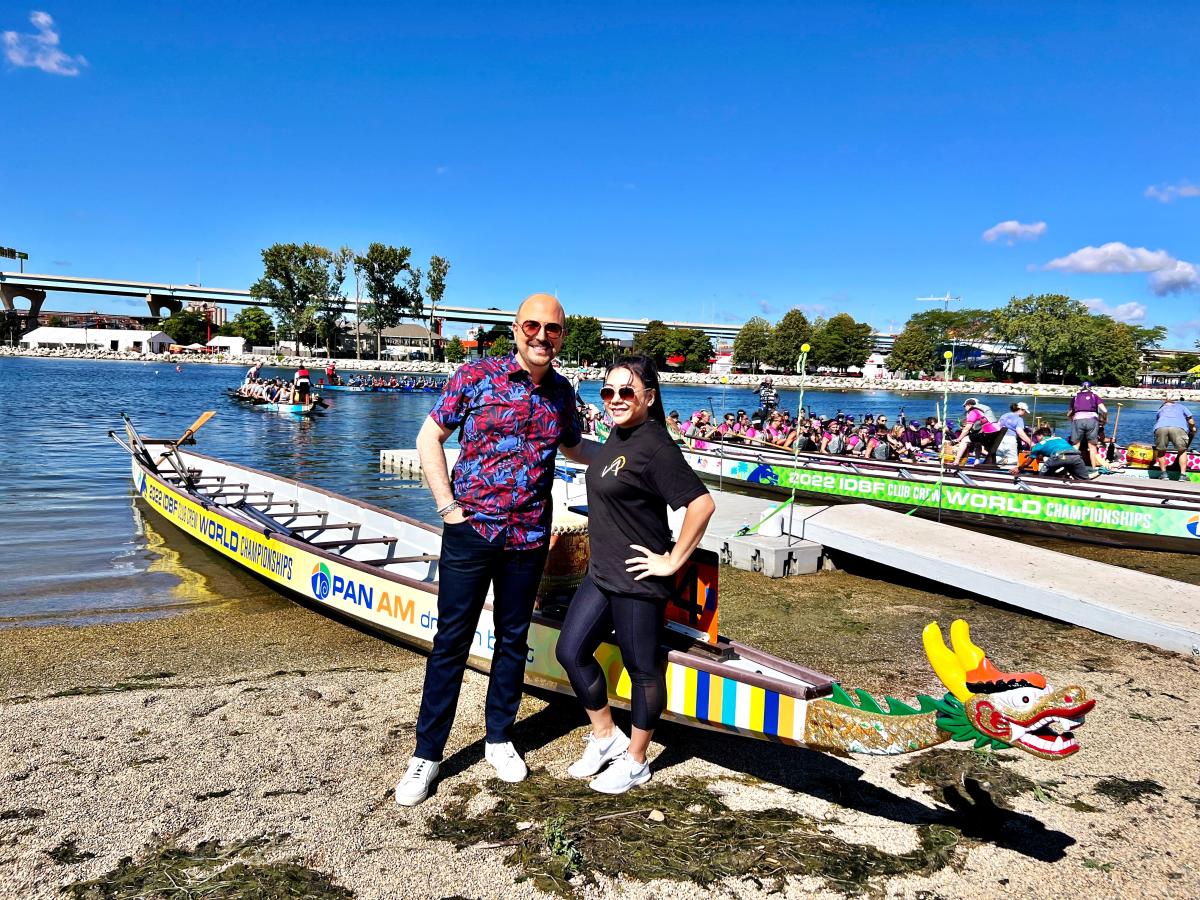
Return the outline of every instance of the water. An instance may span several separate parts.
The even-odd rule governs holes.
[[[146,436],[177,437],[207,408],[219,411],[198,433],[199,451],[317,485],[429,522],[438,522],[429,493],[415,482],[378,470],[379,450],[413,446],[418,429],[435,400],[435,394],[339,394],[328,397],[331,408],[324,417],[309,419],[266,413],[226,399],[225,388],[241,381],[241,368],[186,363],[179,374],[171,364],[0,358],[0,393],[7,401],[0,433],[0,625],[42,623],[76,624],[168,614],[183,606],[229,599],[211,588],[237,592],[250,582],[230,581],[227,563],[215,555],[196,551],[189,542],[142,515],[131,488],[128,457],[106,434],[121,429],[120,411],[125,410]],[[874,389],[866,392],[805,392],[805,406],[828,415],[838,412],[933,415],[940,394],[902,395]],[[664,404],[686,416],[697,408],[754,409],[757,397],[744,388],[666,386]],[[1126,403],[1119,426],[1121,440],[1148,439],[1157,402]],[[1066,400],[1037,398],[1037,414],[1065,420]],[[598,405],[599,383],[584,383],[581,396]],[[795,411],[799,394],[782,390],[782,404]],[[1034,404],[1034,397],[1022,394],[1005,400]],[[952,410],[961,405],[951,396]]]

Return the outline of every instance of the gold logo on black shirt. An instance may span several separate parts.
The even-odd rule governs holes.
[[[620,471],[626,464],[626,457],[623,455],[614,459],[602,470],[601,477],[609,476],[609,474],[618,475]]]

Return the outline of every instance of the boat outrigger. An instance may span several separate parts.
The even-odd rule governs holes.
[[[668,718],[689,725],[837,753],[902,754],[953,740],[973,742],[976,747],[1015,747],[1040,758],[1064,758],[1080,749],[1074,733],[1094,704],[1081,686],[1053,688],[1040,673],[1001,673],[972,641],[966,623],[958,620],[949,628],[953,649],[947,647],[936,622],[925,627],[923,638],[928,659],[948,691],[941,699],[921,695],[914,707],[889,697],[882,705],[864,691],[849,693],[828,676],[721,636],[717,629],[716,555],[700,551],[679,575],[681,603],[669,611],[666,638]],[[287,593],[417,648],[430,648],[436,625],[440,530],[392,512],[292,480],[182,449],[207,418],[203,417],[178,440],[143,438],[126,417],[124,435],[109,433],[130,455],[133,481],[139,497],[169,523]],[[570,695],[570,686],[554,655],[565,606],[545,589],[530,630],[526,683]],[[564,583],[560,573],[586,564],[585,518],[568,511],[559,516],[543,586]],[[629,684],[616,645],[604,643],[596,655],[608,674],[612,703],[628,708]],[[481,615],[468,664],[485,673],[490,668],[492,617],[490,602]]]
[[[1200,494],[1173,483],[1153,483],[1115,477],[1083,482],[1068,482],[1036,475],[1014,476],[1004,470],[969,467],[940,469],[937,463],[911,463],[809,453],[794,454],[779,449],[710,444],[705,449],[683,448],[685,459],[701,476],[711,481],[739,483],[747,490],[768,496],[807,495],[837,502],[865,502],[952,523],[964,523],[1116,546],[1190,553],[1200,552]]]

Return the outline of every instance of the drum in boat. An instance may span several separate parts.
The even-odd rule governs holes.
[[[1128,466],[1136,468],[1146,468],[1154,462],[1154,450],[1152,446],[1148,444],[1134,442],[1127,445],[1125,459]]]
[[[568,510],[556,509],[554,515],[547,559],[537,596],[540,605],[556,600],[570,599],[586,574],[590,559],[588,521],[586,517]]]

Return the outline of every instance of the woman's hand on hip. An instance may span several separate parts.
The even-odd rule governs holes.
[[[669,553],[657,554],[642,546],[630,544],[631,549],[640,552],[643,556],[637,556],[627,559],[627,572],[636,573],[634,580],[639,581],[651,576],[662,577],[673,575],[676,571],[676,567],[671,560]]]

